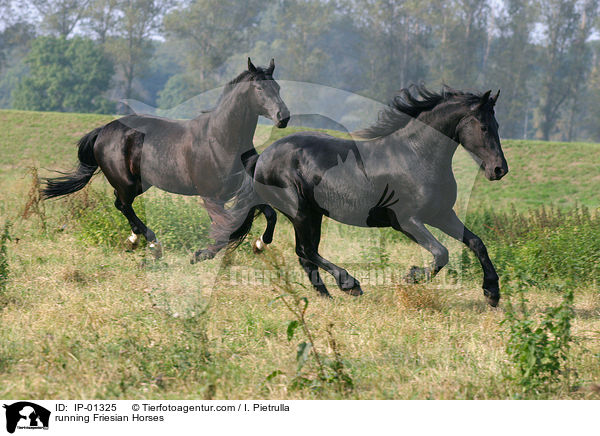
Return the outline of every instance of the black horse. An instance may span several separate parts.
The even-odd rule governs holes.
[[[257,154],[252,143],[259,115],[267,116],[280,128],[286,127],[290,114],[279,94],[279,86],[273,78],[274,59],[267,68],[255,67],[248,57],[248,69],[227,84],[216,108],[188,121],[182,121],[142,115],[130,115],[111,122],[85,135],[79,142],[79,165],[76,171],[63,177],[47,179],[43,194],[45,198],[57,197],[78,191],[86,185],[99,167],[115,190],[115,206],[127,217],[133,233],[128,239],[132,246],[136,247],[139,233],[144,235],[156,257],[160,257],[162,251],[154,233],[138,218],[132,207],[133,200],[152,186],[177,194],[202,196],[213,225],[218,225],[228,219],[224,205],[241,187],[244,177],[241,156]],[[277,215],[271,207],[262,205],[257,208],[266,215],[268,224],[261,241],[267,244],[271,242]],[[225,245],[217,243],[195,253],[192,262],[212,257]]]
[[[444,88],[441,93],[434,93],[421,86],[401,90],[373,126],[355,133],[362,141],[342,139],[315,132],[292,134],[273,143],[259,156],[246,159],[246,168],[254,181],[254,205],[268,203],[286,215],[293,224],[296,240],[296,252],[313,285],[321,295],[330,296],[318,272],[319,267],[333,275],[342,290],[352,295],[363,294],[359,282],[346,271],[320,256],[318,251],[323,214],[345,224],[368,227],[391,227],[403,233],[430,252],[435,260],[426,268],[412,267],[407,278],[413,282],[429,279],[436,275],[448,262],[448,251],[430,232],[424,224],[432,225],[466,244],[478,257],[484,271],[483,290],[489,304],[496,307],[500,297],[498,276],[490,260],[484,243],[461,222],[453,210],[458,191],[452,168],[452,158],[459,143],[479,160],[488,180],[499,180],[509,171],[501,148],[494,109],[499,93],[490,98],[491,90],[482,95]],[[245,210],[231,211],[236,220],[216,229],[219,239],[229,239],[230,244],[237,244],[250,229],[255,211],[246,200]]]

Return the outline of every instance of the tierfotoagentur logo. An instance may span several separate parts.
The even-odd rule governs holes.
[[[6,410],[6,429],[10,434],[14,433],[16,429],[20,430],[25,429],[29,430],[36,429],[42,429],[47,430],[49,426],[49,421],[51,413],[50,411],[43,407],[31,402],[21,401],[23,402],[17,402],[10,405],[2,405]]]

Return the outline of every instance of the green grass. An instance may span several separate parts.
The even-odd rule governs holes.
[[[8,219],[12,224],[7,249],[9,279],[0,299],[0,393],[3,398],[244,398],[477,399],[519,398],[523,393],[504,377],[511,367],[505,349],[508,338],[499,323],[504,319],[503,305],[494,311],[485,304],[480,287],[481,271],[470,253],[462,280],[455,280],[464,258],[461,244],[444,239],[453,257],[450,266],[428,286],[405,286],[399,281],[410,265],[429,262],[429,255],[391,230],[353,228],[325,220],[321,254],[361,278],[366,295],[357,299],[339,292],[328,275],[323,275],[335,298],[329,302],[315,297],[294,256],[292,227],[280,216],[274,242],[268,249],[297,283],[297,290],[310,301],[307,316],[319,350],[330,357],[332,352],[326,331],[330,323],[343,363],[355,386],[347,394],[334,389],[292,389],[290,383],[295,376],[297,340],[288,341],[286,329],[292,316],[277,297],[275,273],[268,256],[255,256],[250,249],[250,237],[228,260],[230,267],[221,272],[222,258],[190,266],[189,251],[207,242],[206,215],[197,201],[151,190],[134,204],[167,246],[164,258],[155,263],[143,247],[132,253],[122,245],[129,232],[124,219],[112,207],[112,191],[101,175],[87,189],[69,199],[45,203],[46,231],[42,229],[40,217],[20,218],[32,185],[27,166],[66,170],[76,164],[76,139],[113,118],[108,116],[0,111],[0,227]],[[567,286],[575,291],[574,343],[567,362],[570,376],[564,383],[543,394],[541,398],[597,398],[600,379],[600,296],[598,284],[598,209],[600,193],[593,189],[600,157],[598,144],[545,143],[538,141],[502,141],[511,172],[500,182],[489,182],[478,176],[470,198],[467,219],[482,236],[501,274],[513,277],[529,271],[537,284],[527,289],[532,316],[538,318],[562,300],[555,286]],[[533,221],[526,210],[550,203],[570,215],[576,203],[590,208],[590,222],[552,216],[541,225],[525,226]],[[474,163],[462,152],[456,159],[460,184],[473,173]],[[291,131],[259,127],[255,141],[259,146]],[[266,223],[261,216],[253,228],[252,237],[259,236]],[[315,371],[314,362],[309,361],[306,371]],[[281,374],[266,380],[277,369]],[[40,170],[41,177],[52,173]]]

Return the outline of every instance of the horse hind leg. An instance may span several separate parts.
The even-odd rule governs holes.
[[[322,215],[315,213],[299,213],[305,218],[296,218],[292,221],[295,230],[296,238],[296,252],[299,258],[301,264],[309,276],[309,278],[319,293],[325,296],[326,289],[324,285],[318,286],[313,282],[313,278],[321,278],[314,274],[315,267],[320,267],[329,273],[334,277],[339,288],[350,295],[357,296],[364,294],[359,282],[344,269],[334,264],[320,256],[318,252],[318,248],[320,240]]]
[[[266,205],[262,205],[257,208],[264,214],[267,221],[267,226],[262,236],[256,240],[254,242],[252,245],[254,253],[260,253],[265,250],[267,245],[271,243],[273,239],[273,235],[277,220],[277,215],[275,211],[270,206]]]
[[[143,235],[148,242],[148,246],[153,256],[157,259],[161,258],[163,253],[162,244],[158,240],[154,232],[146,226],[136,214],[132,206],[133,198],[126,197],[126,202],[122,200],[120,195],[116,193],[115,207],[126,217],[131,227],[132,231],[131,235],[127,239],[125,243],[133,249],[135,249],[139,244],[139,235]]]
[[[419,283],[433,279],[442,268],[448,263],[449,257],[448,251],[429,231],[422,222],[412,218],[400,224],[395,223],[393,227],[407,235],[411,239],[430,252],[434,258],[432,263],[425,268],[416,266],[412,266],[405,277],[405,281],[409,283]]]

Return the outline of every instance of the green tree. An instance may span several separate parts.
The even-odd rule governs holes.
[[[564,129],[565,133],[565,140],[572,141],[577,134],[576,130],[581,123],[577,120],[582,120],[586,117],[581,115],[584,107],[587,113],[587,107],[581,104],[589,94],[592,69],[592,64],[591,57],[592,51],[588,40],[592,35],[594,28],[593,24],[598,18],[598,0],[587,0],[582,4],[579,23],[570,52],[570,62],[572,66],[570,72],[570,79],[572,90],[569,100],[569,104],[566,129]]]
[[[266,2],[257,0],[250,0],[242,2],[234,0],[194,0],[184,2],[181,7],[169,13],[165,18],[165,29],[169,37],[178,40],[183,41],[187,49],[183,60],[185,64],[185,73],[172,77],[172,83],[167,83],[162,98],[163,102],[169,100],[170,104],[181,99],[181,96],[207,89],[218,84],[216,71],[232,54],[247,51],[253,27],[256,25],[260,10],[265,7]]]
[[[485,88],[498,88],[502,90],[501,99],[502,103],[497,106],[498,119],[502,120],[501,133],[502,137],[513,138],[522,138],[527,136],[529,128],[533,123],[529,122],[530,114],[538,102],[531,100],[535,97],[536,67],[536,60],[537,52],[530,40],[539,12],[537,5],[529,0],[505,0],[504,4],[505,8],[504,14],[495,18],[498,34],[492,44],[491,53],[488,63],[489,70],[485,82]]]
[[[376,1],[368,0],[354,0],[351,11],[357,19],[357,26],[363,36],[361,61],[367,66],[365,79],[368,84],[368,90],[373,96],[387,101],[395,91],[414,82],[424,81],[429,66],[425,60],[431,27],[424,18],[430,14],[431,2],[408,0],[403,1],[387,0]]]
[[[0,107],[5,108],[11,107],[12,101],[12,93],[21,78],[27,71],[26,65],[24,63],[24,58],[29,50],[32,39],[35,37],[35,29],[31,24],[21,21],[6,26],[4,30],[0,32]]]
[[[67,38],[86,14],[88,5],[91,0],[26,0],[26,4],[36,10],[41,18],[42,22],[42,28],[51,35]]]
[[[102,49],[91,40],[78,37],[68,40],[64,38],[46,37],[39,37],[34,41],[25,61],[29,69],[29,74],[20,81],[13,95],[14,107],[18,109],[49,111],[95,112],[107,112],[112,110],[111,104],[102,95],[108,88],[113,71],[112,63],[106,58]]]
[[[133,94],[133,87],[135,79],[144,75],[147,70],[153,51],[152,37],[160,28],[163,15],[173,2],[170,0],[121,0],[118,4],[117,20],[113,26],[114,36],[107,38],[105,46],[107,51],[114,61],[123,89],[124,98],[131,98]],[[108,9],[104,9],[103,13],[108,14]]]
[[[118,14],[119,0],[92,0],[86,12],[85,25],[97,38],[103,45],[105,43],[111,31],[118,21]]]
[[[424,10],[423,20],[428,23],[432,30],[431,47],[427,50],[430,66],[428,78],[432,82],[442,82],[457,88],[476,88],[484,78],[486,73],[485,66],[491,37],[488,33],[490,12],[490,8],[486,0],[431,0],[428,8]]]
[[[585,62],[586,39],[591,35],[593,19],[588,19],[588,15],[597,9],[596,0],[585,0],[585,2],[575,2],[571,0],[543,0],[541,10],[542,22],[545,27],[546,42],[544,46],[540,63],[543,69],[541,96],[541,102],[538,111],[538,127],[541,138],[547,141],[558,126],[563,106],[578,89],[578,84],[589,67],[589,63]]]

